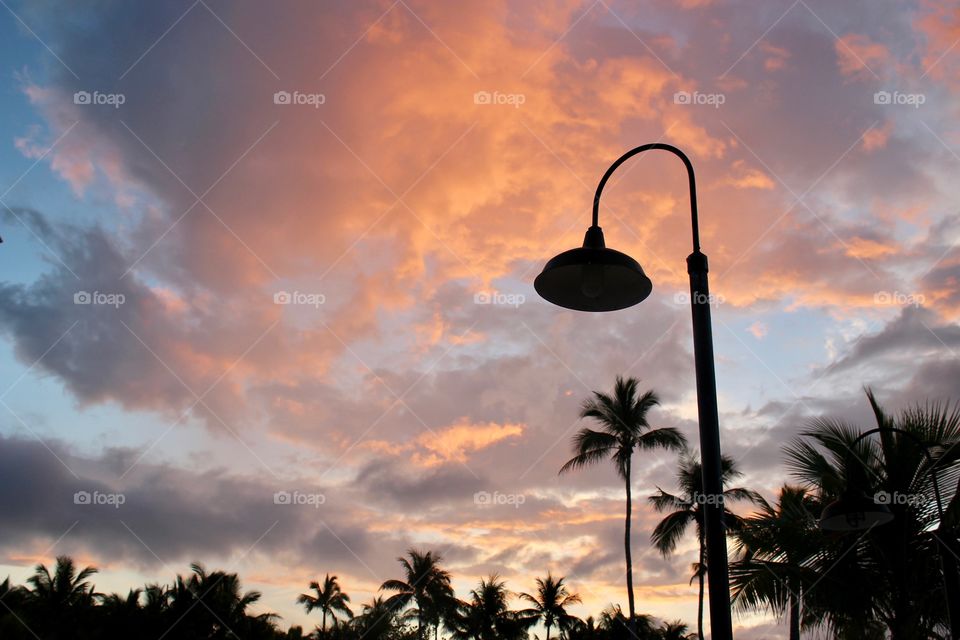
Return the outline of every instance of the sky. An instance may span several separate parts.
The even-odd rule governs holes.
[[[696,445],[696,399],[684,260],[691,248],[684,167],[670,154],[649,152],[623,165],[606,187],[600,217],[608,245],[636,257],[655,284],[652,296],[638,307],[603,315],[560,310],[537,297],[531,282],[549,257],[581,243],[597,179],[619,154],[642,143],[667,142],[686,150],[697,170],[703,251],[709,256],[723,447],[745,472],[741,482],[770,497],[789,478],[780,451],[817,415],[868,424],[866,385],[891,409],[953,397],[960,374],[960,221],[956,175],[960,165],[960,8],[944,1],[708,0],[266,2],[211,0],[130,3],[3,0],[0,4],[0,257],[5,268],[0,294],[0,573],[22,581],[34,565],[64,553],[98,567],[97,590],[111,591],[188,572],[191,561],[236,572],[286,624],[317,624],[293,603],[310,581],[335,573],[356,604],[370,600],[383,580],[399,576],[397,557],[410,547],[439,550],[461,597],[483,576],[498,572],[514,591],[531,591],[536,576],[563,574],[583,598],[580,616],[625,601],[622,538],[623,488],[610,465],[559,477],[583,398],[628,374],[661,395],[651,424],[677,427]],[[695,623],[696,587],[688,584],[697,546],[690,537],[667,559],[648,544],[657,516],[644,502],[659,487],[674,488],[675,453],[640,454],[635,465],[634,569],[639,612]],[[760,614],[735,619],[744,640],[784,637],[781,624]]]

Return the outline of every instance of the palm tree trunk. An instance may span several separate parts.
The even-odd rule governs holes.
[[[698,569],[699,591],[698,614],[698,636],[700,640],[704,639],[703,627],[704,607],[704,583],[705,573],[704,569],[705,557],[705,541],[702,533],[699,537],[699,564]]]
[[[800,640],[799,598],[791,593],[790,599],[789,620],[789,640]]]
[[[326,628],[326,623],[327,611],[325,607],[323,610],[322,608],[322,625],[321,627],[325,632]]]
[[[635,603],[632,576],[632,560],[630,540],[632,509],[631,482],[631,457],[627,457],[625,472],[626,502],[625,533],[624,540],[626,568],[626,575],[630,627],[633,631],[635,623]]]
[[[550,640],[550,625],[546,625],[546,640]]]

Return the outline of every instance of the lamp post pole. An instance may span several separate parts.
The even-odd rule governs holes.
[[[872,429],[862,433],[848,447],[848,458],[853,454],[857,444],[870,435],[887,432],[902,434],[920,446],[930,466],[929,472],[933,487],[939,523],[937,531],[933,534],[937,541],[938,554],[940,558],[947,609],[948,623],[953,640],[960,640],[960,576],[956,559],[956,547],[954,543],[955,531],[945,526],[943,506],[936,463],[931,455],[929,446],[913,433],[896,427],[885,426]]]
[[[583,247],[564,252],[549,261],[534,283],[540,296],[560,306],[581,311],[613,311],[637,304],[649,295],[652,285],[637,262],[625,254],[606,248],[599,222],[599,206],[603,189],[613,172],[629,158],[649,150],[665,150],[680,158],[687,170],[691,213],[693,251],[687,259],[690,287],[703,488],[708,498],[703,505],[709,593],[710,628],[713,640],[732,640],[732,631],[721,466],[721,453],[712,332],[707,258],[700,250],[695,174],[689,158],[679,149],[669,144],[652,143],[639,146],[625,153],[609,167],[599,182],[593,201],[592,224],[586,234]]]
[[[687,259],[691,298],[695,366],[698,403],[699,429],[703,483],[706,495],[717,499],[706,501],[704,514],[709,594],[710,627],[713,640],[732,640],[732,624],[730,606],[729,583],[721,467],[721,452],[709,291],[707,257],[696,249]]]

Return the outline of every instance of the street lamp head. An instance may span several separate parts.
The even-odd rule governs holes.
[[[539,295],[551,303],[572,310],[598,312],[619,310],[635,305],[649,296],[652,290],[652,284],[637,261],[625,254],[612,249],[606,248],[602,229],[596,225],[589,227],[585,235],[583,246],[566,251],[551,259],[534,282],[535,289]]]
[[[859,492],[853,491],[847,491],[838,499],[827,506],[821,514],[820,523],[821,530],[845,532],[865,530],[875,526],[883,525],[893,520],[894,516],[888,507]]]

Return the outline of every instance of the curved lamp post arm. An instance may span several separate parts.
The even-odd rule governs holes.
[[[609,178],[619,166],[632,157],[646,151],[656,149],[668,151],[679,157],[685,165],[688,175],[694,252],[700,252],[699,228],[695,178],[693,167],[688,157],[679,148],[663,143],[649,143],[637,147],[625,153],[609,167],[599,182],[594,198],[592,222],[593,226],[599,226],[599,205],[602,192]]]

